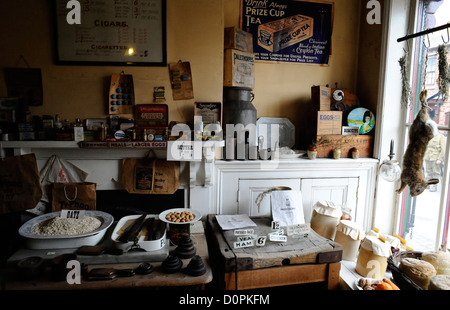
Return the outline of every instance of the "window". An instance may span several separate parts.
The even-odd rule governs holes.
[[[450,187],[448,174],[449,152],[450,126],[449,122],[450,106],[450,99],[444,100],[438,88],[439,60],[438,45],[446,44],[449,52],[448,34],[446,29],[410,40],[411,51],[415,52],[411,62],[412,80],[411,78],[412,96],[406,124],[408,130],[420,108],[419,95],[424,86],[428,91],[427,101],[430,108],[430,115],[438,125],[439,134],[431,140],[428,146],[423,165],[423,170],[426,179],[437,178],[440,182],[436,185],[430,185],[423,193],[416,197],[411,197],[409,190],[405,190],[402,196],[399,229],[398,234],[402,236],[407,240],[407,244],[416,250],[422,251],[442,249],[447,251],[450,247],[449,232],[450,198],[448,194]],[[430,0],[426,1],[422,0],[419,4],[419,11],[416,32],[446,24],[449,20],[450,0]],[[404,141],[406,146],[409,141]],[[450,53],[447,57],[450,61]]]

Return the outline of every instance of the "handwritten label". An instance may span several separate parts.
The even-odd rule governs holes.
[[[64,209],[66,210],[61,210],[60,218],[67,218],[82,219],[85,215],[85,211],[83,210],[70,210]]]
[[[290,236],[295,235],[308,234],[310,231],[310,224],[308,223],[306,224],[300,224],[287,226],[286,231],[287,229],[287,235]]]

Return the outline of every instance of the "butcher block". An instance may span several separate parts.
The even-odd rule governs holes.
[[[241,248],[235,248],[236,237],[234,230],[222,230],[218,223],[215,215],[208,215],[206,225],[211,260],[217,262],[213,271],[215,284],[218,289],[239,290],[283,286],[322,282],[327,289],[337,289],[339,285],[340,262],[342,258],[342,246],[334,241],[323,238],[312,230],[305,234],[287,237],[285,242],[277,242],[266,240],[264,246],[253,246]],[[256,235],[261,236],[273,233],[270,218],[251,218],[257,226],[251,227]]]

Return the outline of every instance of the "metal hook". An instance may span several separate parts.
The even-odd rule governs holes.
[[[450,37],[449,30],[447,27],[447,40],[444,40],[444,38],[442,34],[441,37],[444,43],[447,44],[450,42]]]

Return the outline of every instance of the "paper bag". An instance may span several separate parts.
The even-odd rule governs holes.
[[[84,182],[88,175],[87,173],[66,160],[55,155],[54,155],[49,158],[44,166],[40,171],[42,191],[42,195],[41,199],[36,207],[27,211],[34,214],[41,215],[50,211],[52,202],[52,183],[77,182]]]
[[[298,190],[276,190],[271,192],[271,201],[272,217],[274,221],[279,221],[281,226],[287,226],[301,224],[305,224],[301,192]]]
[[[32,208],[34,208],[41,198],[42,196],[42,191],[39,172],[34,154],[28,154],[19,156],[7,157],[0,160],[0,214],[26,210]]]
[[[52,183],[52,212],[59,211],[64,209],[75,210],[96,210],[96,183],[86,182],[75,183],[71,182],[67,182],[65,183]]]
[[[129,193],[144,194],[172,194],[179,188],[180,184],[179,176],[180,170],[180,163],[176,161],[169,161],[161,159],[141,158],[143,159],[133,158],[126,158],[122,160],[122,185]]]

